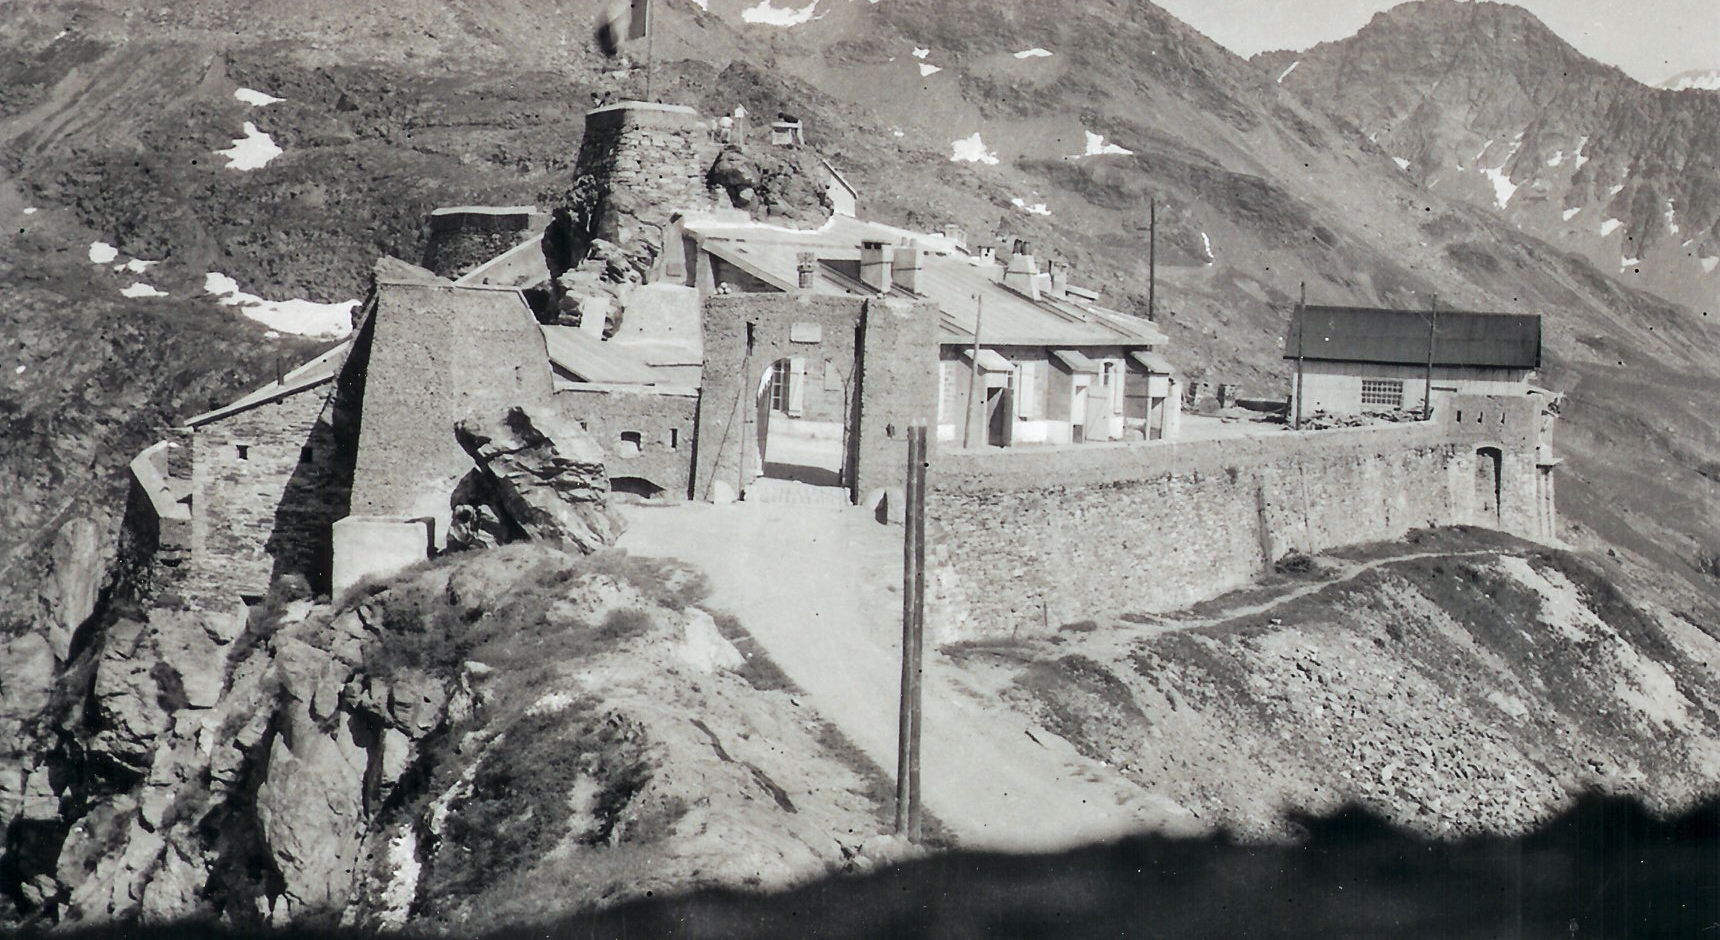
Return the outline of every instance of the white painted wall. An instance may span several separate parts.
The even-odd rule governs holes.
[[[1301,414],[1305,416],[1321,411],[1344,414],[1387,409],[1369,405],[1365,410],[1361,402],[1363,378],[1403,381],[1403,409],[1423,408],[1427,374],[1424,366],[1389,365],[1305,360],[1303,367]],[[1433,402],[1437,411],[1442,398],[1455,394],[1494,395],[1515,395],[1527,393],[1529,370],[1436,366],[1433,370]],[[1286,360],[1291,365],[1293,393],[1292,414],[1295,414],[1294,360]]]

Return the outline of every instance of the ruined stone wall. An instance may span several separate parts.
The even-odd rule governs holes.
[[[332,384],[321,385],[199,427],[191,437],[192,487],[191,552],[177,588],[192,606],[226,607],[242,596],[263,597],[275,577],[289,573],[303,574],[314,588],[327,589],[330,565],[329,525],[345,512],[347,493],[334,444]]]
[[[438,275],[450,279],[457,278],[541,232],[549,218],[530,207],[492,208],[487,206],[438,210],[431,215],[423,266]]]
[[[928,503],[933,558],[934,618],[940,640],[1042,630],[1078,620],[1175,609],[1248,583],[1291,549],[1310,553],[1355,543],[1398,538],[1411,528],[1452,524],[1483,524],[1534,538],[1552,535],[1551,481],[1538,405],[1527,398],[1460,397],[1443,421],[1222,440],[1107,443],[1055,448],[946,452],[935,459]],[[1495,446],[1502,452],[1499,510],[1489,516],[1481,499],[1489,478],[1480,449]]]
[[[686,499],[690,488],[698,395],[690,390],[663,390],[646,387],[583,385],[558,388],[555,394],[556,407],[564,418],[580,423],[604,449],[612,489],[620,479],[622,491],[628,490],[627,480],[644,480],[662,489],[664,498]]]
[[[373,320],[373,340],[367,372],[352,498],[353,514],[404,518],[435,516],[438,541],[446,534],[451,489],[473,465],[455,440],[452,428],[459,419],[474,415],[493,417],[509,406],[553,409],[551,372],[542,335],[528,305],[513,291],[417,284],[381,284]]]

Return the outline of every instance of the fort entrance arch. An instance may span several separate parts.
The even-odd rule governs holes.
[[[936,326],[939,314],[935,305],[888,298],[759,293],[709,297],[703,314],[704,352],[698,420],[694,498],[712,500],[745,495],[758,479],[768,477],[843,488],[849,501],[861,502],[880,489],[898,485],[906,450],[906,428],[916,420],[929,420],[936,403]]]

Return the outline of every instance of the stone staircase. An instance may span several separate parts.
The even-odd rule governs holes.
[[[743,502],[753,504],[822,506],[842,507],[851,505],[847,489],[842,487],[819,486],[796,481],[760,477],[748,486],[744,493]]]

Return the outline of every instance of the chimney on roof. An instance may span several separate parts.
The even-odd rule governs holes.
[[[920,278],[923,265],[924,253],[917,244],[911,242],[896,247],[892,260],[891,273],[894,284],[898,285],[910,292],[918,294],[920,290]]]
[[[1010,258],[1003,277],[1003,285],[1036,301],[1040,299],[1041,280],[1034,257],[1024,251],[1018,251]],[[1017,242],[1018,248],[1026,248],[1023,243]]]
[[[880,293],[886,293],[890,290],[892,282],[892,265],[890,249],[881,241],[867,240],[862,242],[860,269],[860,280],[867,286]]]
[[[809,290],[813,287],[817,263],[816,255],[811,252],[800,252],[796,254],[797,265],[798,287],[802,290]]]
[[[943,236],[957,247],[965,251],[969,249],[965,229],[959,224],[951,223],[945,225],[942,232]]]
[[[1054,259],[1049,262],[1050,268],[1050,289],[1053,295],[1058,297],[1067,296],[1068,277],[1070,266],[1066,261]]]

